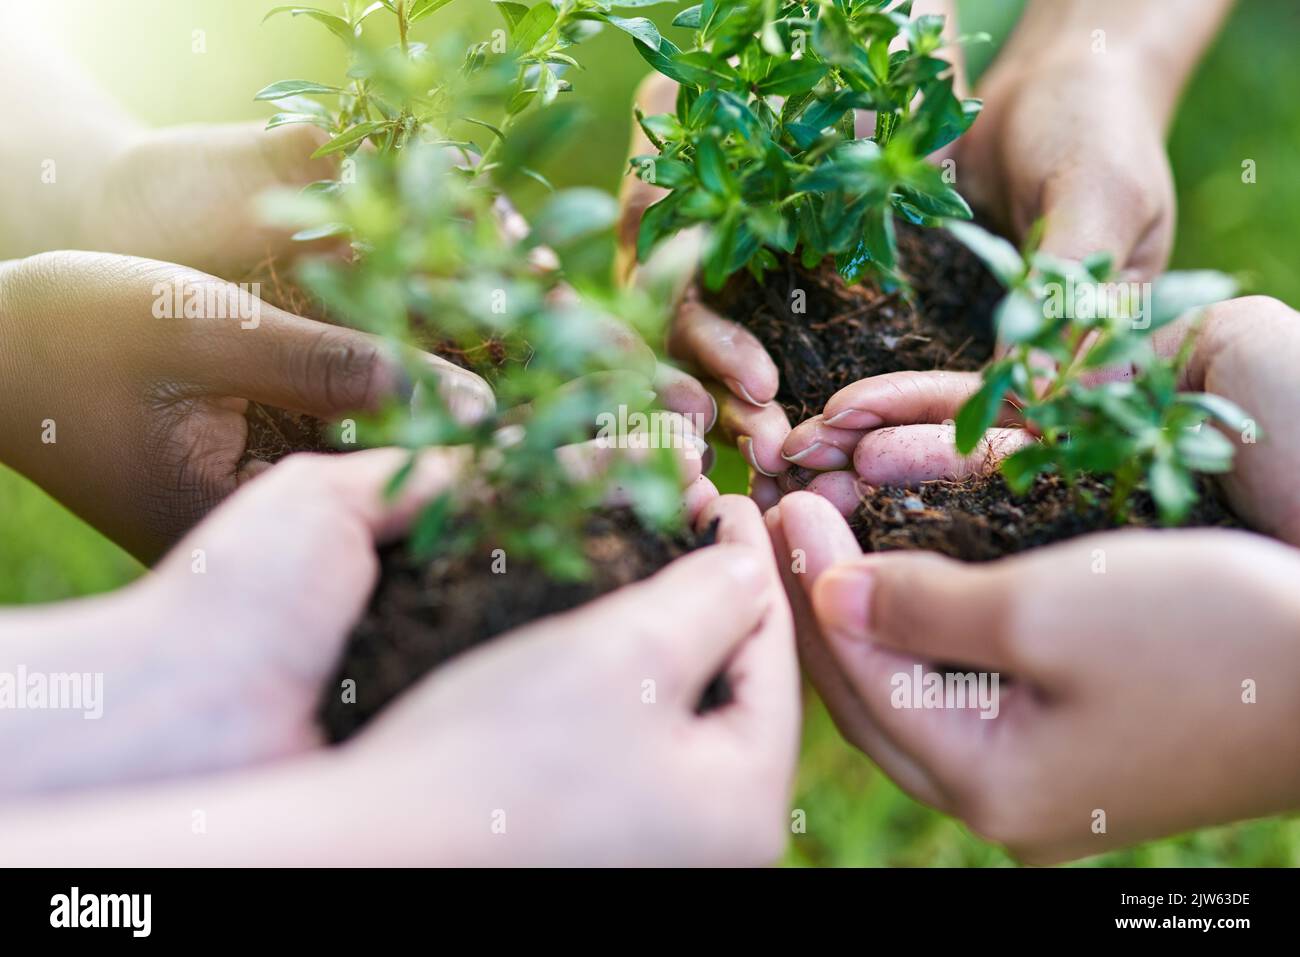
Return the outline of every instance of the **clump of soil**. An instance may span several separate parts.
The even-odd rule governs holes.
[[[387,704],[437,666],[483,642],[542,617],[571,610],[616,589],[644,579],[693,549],[714,544],[717,524],[698,536],[686,532],[674,537],[646,531],[629,509],[616,509],[594,513],[587,528],[585,550],[594,575],[587,581],[558,583],[535,564],[507,562],[505,573],[494,573],[490,545],[468,555],[425,561],[414,560],[404,543],[383,550],[381,579],[362,622],[355,628],[334,679],[325,688],[319,716],[330,741],[339,742],[351,736]],[[698,708],[708,710],[729,703],[732,691],[721,674],[706,690]],[[348,678],[355,682],[355,703],[344,702],[341,683]],[[619,633],[610,633],[610,641],[619,641]]]
[[[810,271],[788,256],[783,268],[768,272],[760,285],[749,272],[736,273],[718,293],[707,295],[705,301],[722,315],[732,318],[754,333],[775,361],[781,377],[777,399],[794,425],[820,413],[829,397],[859,379],[890,372],[910,370],[977,370],[990,358],[994,346],[993,311],[1005,292],[980,259],[946,231],[898,223],[900,271],[913,287],[910,298],[900,291],[886,291],[870,279],[851,286],[840,277],[831,258]],[[804,306],[804,313],[794,311],[796,302]]]
[[[956,481],[929,481],[913,489],[894,487],[863,487],[860,506],[849,523],[865,552],[917,549],[934,551],[962,561],[981,562],[1116,527],[1110,515],[1110,485],[1096,476],[1084,476],[1072,487],[1056,475],[1040,475],[1024,498],[1015,496],[998,473]],[[1212,483],[1200,476],[1200,497],[1187,523],[1199,527],[1239,527],[1239,523],[1216,496]],[[1149,494],[1140,491],[1131,501],[1124,527],[1159,527],[1157,509]]]

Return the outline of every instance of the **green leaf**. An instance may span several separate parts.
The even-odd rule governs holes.
[[[604,15],[600,18],[628,34],[651,50],[658,52],[662,38],[658,29],[652,21],[643,17],[627,18],[611,15]]]
[[[529,240],[531,245],[545,245],[558,249],[612,229],[619,216],[618,203],[605,192],[590,187],[564,190],[551,198],[534,218]]]
[[[1178,393],[1177,399],[1179,403],[1193,408],[1220,423],[1227,429],[1234,432],[1242,433],[1253,424],[1254,420],[1248,413],[1229,400],[1217,395],[1208,393],[1185,393]]]
[[[263,22],[281,13],[289,13],[293,16],[306,16],[319,22],[341,39],[350,44],[355,40],[356,36],[354,29],[348,22],[341,17],[317,8],[287,5],[273,8],[263,17]]]
[[[1040,303],[1019,289],[1014,289],[1001,302],[996,309],[994,318],[995,326],[999,340],[1009,344],[1015,344],[1031,340],[1039,334],[1048,322]]]
[[[1183,522],[1197,498],[1195,484],[1190,473],[1164,456],[1159,456],[1152,462],[1147,475],[1149,489],[1157,505],[1161,520],[1165,525],[1176,525]]]
[[[999,468],[1012,492],[1017,495],[1025,495],[1032,485],[1036,476],[1049,471],[1055,467],[1055,450],[1045,443],[1037,442],[1022,448],[1001,461]]]
[[[352,127],[319,148],[312,155],[313,159],[318,158],[345,150],[360,143],[373,134],[389,127],[388,122],[365,122]]]
[[[1235,451],[1232,442],[1219,431],[1208,425],[1203,425],[1198,428],[1181,430],[1174,441],[1174,450],[1179,461],[1186,467],[1199,472],[1215,474],[1225,473],[1231,470]]]
[[[512,44],[515,50],[526,53],[530,51],[543,39],[556,23],[557,15],[555,8],[548,2],[541,2],[531,8],[516,26],[512,39]]]
[[[672,26],[694,29],[700,28],[701,24],[701,18],[702,4],[697,4],[680,12],[672,21]]]
[[[809,92],[827,73],[829,68],[826,64],[811,60],[789,60],[782,63],[757,85],[757,92],[761,95],[791,96]]]
[[[985,372],[984,382],[979,390],[960,407],[955,420],[956,430],[955,442],[958,452],[964,456],[972,453],[986,432],[996,421],[1010,387],[1012,379],[1012,364],[1004,360],[991,366]]]
[[[451,492],[445,492],[424,507],[416,520],[409,537],[411,550],[417,555],[428,556],[436,553],[437,547],[446,534],[453,511],[454,498]]]
[[[513,35],[518,25],[528,13],[529,9],[525,4],[511,0],[491,0],[506,21],[509,31]]]
[[[271,84],[260,91],[255,97],[255,101],[273,101],[305,94],[337,94],[345,92],[339,88],[303,80],[285,80]]]
[[[666,237],[680,201],[680,194],[673,193],[648,208],[643,215],[638,233],[637,252],[638,261],[644,263],[656,245]]]
[[[730,273],[731,263],[738,245],[739,219],[734,210],[724,217],[720,225],[710,231],[704,257],[704,276],[707,288],[715,291],[721,288]]]
[[[285,113],[281,112],[273,115],[268,121],[265,128],[268,130],[277,128],[281,126],[305,123],[313,124],[323,129],[329,129],[329,122],[314,114],[304,113]]]
[[[416,0],[409,9],[408,22],[413,24],[452,2],[452,0]]]
[[[982,260],[1005,287],[1010,288],[1018,284],[1026,272],[1025,263],[1019,251],[1009,242],[970,222],[952,221],[946,224],[947,229]]]
[[[311,242],[331,237],[346,235],[350,232],[350,227],[342,223],[327,223],[322,225],[301,230],[293,234],[291,239],[296,242]]]
[[[1198,271],[1169,272],[1159,277],[1152,288],[1150,329],[1157,329],[1179,318],[1191,310],[1231,298],[1237,294],[1238,284],[1234,278],[1218,272],[1204,270]]]
[[[703,138],[696,143],[696,169],[701,182],[705,188],[718,195],[731,195],[734,191],[734,178],[727,164],[726,157],[715,138]]]

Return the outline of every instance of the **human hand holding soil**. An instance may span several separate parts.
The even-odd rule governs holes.
[[[799,686],[789,611],[754,504],[733,496],[717,500],[698,517],[702,527],[719,518],[721,543],[686,557],[652,578],[569,613],[536,622],[467,654],[427,678],[347,745],[242,773],[70,802],[7,808],[0,820],[0,854],[6,862],[298,864],[761,864],[778,858],[788,833],[787,805],[799,738]],[[267,719],[296,745],[323,676],[317,669],[342,642],[335,625],[360,609],[376,569],[371,540],[401,526],[410,504],[380,505],[378,492],[401,456],[391,449],[338,457],[293,459],[242,493],[192,542],[209,548],[209,581],[176,582],[188,557],[183,548],[150,587],[178,587],[190,615],[220,587],[226,639],[243,638],[249,659],[226,647],[234,671],[218,669],[206,655],[207,681],[228,700],[241,685],[289,704]],[[455,475],[455,455],[431,455],[411,493],[429,493]],[[697,714],[700,693],[724,669],[734,698],[722,708]],[[203,807],[207,836],[196,842],[168,811]],[[281,586],[310,576],[314,587],[296,597]],[[276,546],[251,547],[245,537],[264,528]],[[275,569],[248,562],[245,555],[271,556]],[[257,601],[256,593],[274,588],[275,602]],[[300,520],[286,533],[284,512]]]
[[[399,700],[356,738],[344,760],[357,787],[381,787],[403,834],[443,834],[436,845],[418,839],[400,846],[413,862],[439,852],[464,863],[673,864],[756,865],[777,858],[788,834],[785,810],[797,754],[799,691],[789,612],[757,509],[746,499],[726,495],[705,508],[696,522],[702,528],[719,518],[719,543],[677,560],[657,575],[577,609],[522,628],[451,661]],[[734,695],[722,708],[698,713],[700,696],[722,670]],[[446,815],[437,831],[427,826],[430,802]],[[492,834],[493,813],[501,810],[505,839]],[[563,788],[539,789],[537,781],[565,782]]]
[[[137,556],[151,561],[225,496],[267,466],[260,462],[241,467],[249,435],[244,413],[250,400],[326,418],[373,409],[402,385],[401,364],[368,335],[294,316],[256,299],[250,292],[202,273],[161,262],[95,253],[47,253],[0,266],[0,299],[3,309],[0,391],[7,414],[0,433],[0,459],[23,473]],[[492,393],[481,379],[439,358],[426,357],[444,386],[443,395],[453,410],[469,420],[492,408]]]
[[[464,482],[464,454],[444,449],[422,456],[409,484],[395,500],[387,501],[382,490],[408,454],[391,448],[346,455],[293,457],[239,492],[181,542],[147,578],[112,595],[48,608],[36,607],[0,614],[0,657],[40,673],[102,674],[98,721],[69,710],[6,710],[0,746],[24,755],[8,762],[0,791],[30,793],[142,781],[249,765],[305,751],[323,740],[315,722],[320,693],[370,595],[378,573],[375,545],[403,532],[420,507],[441,490]]]
[[[802,550],[805,572],[786,576],[800,629],[801,659],[844,734],[915,798],[966,821],[973,830],[1029,863],[1053,863],[1197,827],[1294,809],[1300,802],[1300,769],[1293,743],[1300,679],[1295,652],[1300,616],[1294,588],[1300,557],[1286,546],[1237,531],[1128,531],[1097,535],[986,564],[964,564],[925,552],[863,555],[843,518],[820,496],[795,492],[768,515],[783,571],[793,548]],[[895,689],[919,665],[924,673],[998,672],[995,717],[985,720],[977,709],[899,707]]]
[[[1253,528],[1300,546],[1300,493],[1292,480],[1300,466],[1300,401],[1293,387],[1293,370],[1300,361],[1300,329],[1294,309],[1267,297],[1246,297],[1209,306],[1155,332],[1153,342],[1158,355],[1175,356],[1187,335],[1197,336],[1180,388],[1222,396],[1254,414],[1255,435],[1231,437],[1237,450],[1232,471],[1216,477],[1233,511]],[[956,452],[952,422],[959,408],[981,385],[979,373],[900,372],[860,381],[833,396],[821,417],[793,430],[784,449],[810,469],[840,469],[814,478],[807,488],[824,495],[845,515],[859,504],[859,482],[869,485],[910,485],[934,479],[958,479],[992,470],[1000,459],[1035,440],[1009,405],[973,457],[962,457]]]

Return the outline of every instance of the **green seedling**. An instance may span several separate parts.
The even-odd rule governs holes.
[[[1172,272],[1149,284],[1119,281],[1110,256],[1097,254],[1077,264],[1028,247],[1025,252],[970,223],[954,222],[948,228],[983,260],[1009,290],[995,314],[999,339],[1008,351],[984,370],[982,388],[961,407],[956,419],[956,446],[963,455],[970,454],[1010,402],[1041,439],[1001,461],[1001,470],[1013,492],[1024,494],[1039,474],[1056,473],[1071,483],[1084,472],[1109,477],[1112,482],[1111,516],[1119,523],[1127,515],[1133,493],[1145,485],[1166,525],[1182,523],[1197,500],[1196,473],[1217,474],[1231,470],[1235,447],[1225,432],[1249,435],[1254,425],[1246,413],[1220,396],[1179,391],[1179,377],[1194,344],[1194,331],[1175,357],[1158,357],[1152,346],[1153,331],[1238,291],[1233,278],[1210,271]],[[1131,365],[1134,373],[1129,381],[1090,382],[1088,376],[1106,368]]]

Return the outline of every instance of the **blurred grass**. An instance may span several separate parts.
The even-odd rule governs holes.
[[[1300,304],[1300,275],[1295,268],[1300,181],[1291,171],[1300,147],[1300,71],[1294,70],[1294,39],[1300,32],[1300,8],[1286,0],[1243,0],[1191,85],[1171,134],[1170,149],[1178,182],[1180,220],[1174,265],[1223,269],[1249,275],[1253,290]],[[117,98],[150,124],[251,119],[268,114],[250,99],[254,91],[278,78],[301,77],[329,82],[342,74],[332,39],[309,24],[282,19],[258,25],[268,0],[48,0],[28,8]],[[806,813],[807,832],[794,837],[787,861],[794,865],[991,866],[1011,863],[1001,852],[970,835],[960,825],[911,801],[857,752],[843,743],[821,706],[810,698],[795,806]],[[0,603],[44,602],[111,589],[140,573],[132,560],[24,481],[0,470]],[[632,92],[647,69],[627,38],[611,32],[582,50],[586,71],[574,77],[577,99],[589,110],[588,132],[565,143],[548,161],[547,171],[558,185],[590,184],[614,190],[622,174]],[[1300,820],[1289,818],[1212,829],[1093,859],[1089,864],[1141,866],[1295,866],[1300,864]],[[996,43],[969,52],[972,73],[982,70],[1020,11],[1023,0],[961,0],[962,31],[993,33]],[[498,26],[494,12],[479,0],[462,0],[445,11],[479,37]],[[714,470],[721,486],[739,489],[744,474],[733,455]],[[1259,182],[1241,183],[1242,161],[1255,160]],[[192,52],[196,29],[202,31],[207,53]],[[663,24],[673,15],[668,7],[647,11]],[[441,14],[421,28],[446,24]]]

